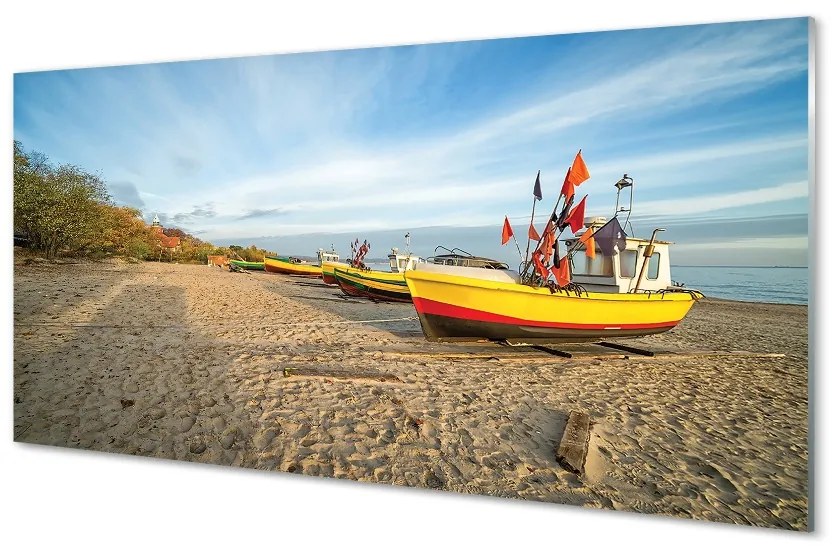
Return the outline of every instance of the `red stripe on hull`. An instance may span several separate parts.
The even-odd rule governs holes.
[[[616,324],[593,324],[553,322],[530,320],[496,314],[479,310],[457,306],[419,297],[413,297],[413,302],[418,313],[422,315],[433,315],[465,320],[516,326],[525,326],[547,328],[587,330],[603,330],[607,329],[628,330],[664,328],[674,328],[680,321],[672,321],[656,323]]]

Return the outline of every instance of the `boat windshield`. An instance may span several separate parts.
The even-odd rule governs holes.
[[[584,250],[577,250],[572,255],[572,275],[591,276],[614,277],[613,258],[605,258],[601,252],[597,250],[594,258],[586,257]]]
[[[391,272],[400,273],[406,271],[408,264],[409,259],[405,257],[389,256],[389,265]]]

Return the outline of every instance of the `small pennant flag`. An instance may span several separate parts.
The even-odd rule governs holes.
[[[590,177],[588,170],[579,150],[578,154],[576,156],[570,169],[569,176],[570,181],[576,186],[580,185]]]
[[[541,201],[542,199],[542,195],[540,181],[540,171],[538,171],[538,172],[534,186],[533,194],[536,199]]]
[[[559,263],[559,267],[552,266],[551,271],[555,278],[557,285],[561,287],[568,285],[571,280],[569,272],[568,257],[564,256]]]
[[[539,233],[536,230],[532,222],[530,226],[529,231],[529,238],[530,240],[539,241],[540,239]]]
[[[560,265],[560,243],[558,240],[554,245],[553,262],[553,266],[555,267],[559,267]]]
[[[513,235],[513,231],[507,216],[505,216],[505,220],[503,226],[501,240],[502,245],[505,245],[510,239]]]
[[[577,205],[569,212],[568,217],[565,222],[568,224],[573,233],[581,229],[584,225],[584,214],[587,195],[581,201],[578,205]]]
[[[586,257],[591,258],[595,258],[596,253],[595,250],[595,241],[592,237],[594,232],[590,226],[586,232],[582,234],[579,238],[580,242],[584,244],[586,252],[585,253]]]

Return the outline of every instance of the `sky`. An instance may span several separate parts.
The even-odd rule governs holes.
[[[588,195],[586,215],[612,216],[615,206],[615,182],[626,173],[635,179],[632,232],[645,238],[655,226],[668,228],[662,237],[673,242],[672,263],[687,265],[808,265],[808,20],[787,19],[197,61],[25,73],[14,77],[14,135],[28,151],[45,152],[55,163],[70,163],[102,175],[115,202],[139,208],[148,222],[156,214],[165,226],[175,226],[215,244],[257,245],[282,254],[312,255],[319,246],[348,252],[348,240],[368,238],[373,244],[371,256],[382,257],[410,231],[413,251],[428,256],[439,244],[517,263],[517,248],[500,244],[502,221],[508,216],[524,249],[535,175],[539,169],[544,199],[536,204],[536,226],[546,223],[568,167],[580,149],[592,176],[577,192]]]

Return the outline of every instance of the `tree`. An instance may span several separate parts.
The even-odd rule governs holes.
[[[157,252],[158,238],[154,231],[143,221],[141,211],[128,207],[118,207],[107,205],[100,205],[100,216],[103,221],[103,229],[95,244],[104,252],[141,259],[154,257]]]
[[[101,230],[99,205],[109,203],[110,199],[104,182],[99,176],[88,173],[75,166],[67,164],[53,167],[46,156],[36,153],[26,155],[19,142],[14,142],[14,188],[13,221],[15,230],[26,234],[33,247],[51,256],[66,247],[74,251],[82,249],[93,241],[97,232]]]

